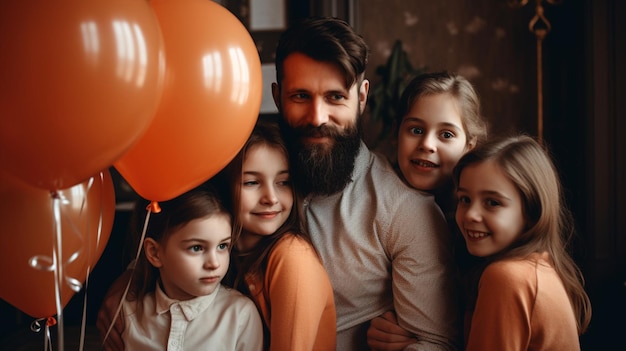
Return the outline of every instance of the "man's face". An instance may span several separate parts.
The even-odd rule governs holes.
[[[280,89],[277,85],[273,86],[274,99],[283,117],[283,127],[287,128],[286,139],[289,145],[292,158],[295,181],[302,191],[320,194],[331,194],[343,189],[350,179],[360,144],[360,132],[358,126],[358,119],[365,106],[369,84],[367,79],[346,89],[343,73],[337,66],[331,63],[317,61],[301,53],[293,53],[285,59],[283,69],[284,76]]]

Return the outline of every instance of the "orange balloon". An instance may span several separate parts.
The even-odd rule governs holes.
[[[0,172],[0,198],[2,202],[0,209],[0,276],[4,280],[0,287],[0,298],[36,319],[57,315],[54,267],[51,268],[57,221],[55,220],[53,200],[49,191],[34,187],[5,172]],[[115,195],[111,175],[107,170],[82,183],[58,192],[61,197],[60,203],[61,245],[62,258],[57,271],[65,277],[64,282],[74,279],[81,283],[85,283],[88,267],[93,268],[106,247],[112,228],[115,210]],[[59,285],[62,306],[65,307],[75,292],[67,283]],[[37,269],[29,262],[35,257],[37,262]]]
[[[262,88],[261,64],[257,49],[248,31],[234,15],[216,2],[204,0],[154,0],[149,2],[156,14],[163,36],[166,55],[166,67],[164,91],[154,119],[146,132],[130,150],[113,164],[134,190],[145,199],[156,201],[169,200],[202,183],[218,172],[235,156],[250,134],[260,111]]]
[[[157,19],[146,0],[19,0],[21,1],[0,1],[0,167],[32,185],[49,190],[62,189],[78,184],[100,170],[108,167],[135,143],[152,121],[163,90],[164,60],[163,43]]]

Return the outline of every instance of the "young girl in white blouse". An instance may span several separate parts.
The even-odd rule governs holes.
[[[123,302],[119,322],[116,326],[116,332],[120,332],[126,350],[263,350],[263,328],[261,319],[253,302],[235,290],[229,289],[220,284],[227,272],[230,260],[230,250],[233,243],[230,213],[223,207],[218,197],[205,185],[167,201],[159,203],[160,209],[155,208],[145,212],[151,214],[147,226],[142,253],[138,259],[129,293]]]

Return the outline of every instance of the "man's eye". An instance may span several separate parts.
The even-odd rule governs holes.
[[[330,96],[331,100],[336,101],[340,101],[345,99],[345,96],[344,96],[340,94],[334,94]]]
[[[308,99],[309,97],[309,95],[305,93],[296,93],[291,96],[291,99],[295,101],[303,101]]]

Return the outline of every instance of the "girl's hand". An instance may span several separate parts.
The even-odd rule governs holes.
[[[398,325],[395,312],[393,311],[387,311],[380,316],[373,319],[371,322],[367,332],[367,342],[372,351],[398,351],[402,350],[409,345],[417,342],[417,339],[410,333]]]

